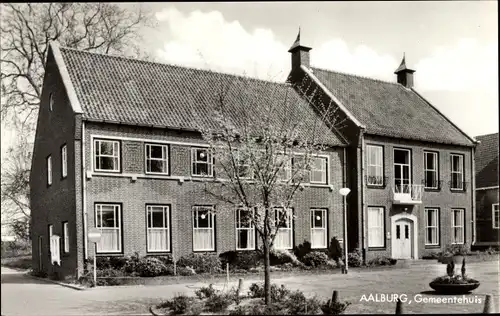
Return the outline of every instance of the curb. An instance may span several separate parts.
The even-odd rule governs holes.
[[[28,277],[33,279],[55,284],[65,287],[80,291],[87,290],[87,288],[80,287],[75,285],[69,284],[62,282],[57,281],[46,278],[42,278],[33,276],[28,273],[23,274]]]

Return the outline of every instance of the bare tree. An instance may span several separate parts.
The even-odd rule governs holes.
[[[277,238],[283,238],[282,229],[291,226],[291,211],[297,191],[303,190],[315,161],[314,157],[328,149],[324,136],[326,122],[331,129],[338,125],[336,107],[330,104],[322,104],[317,91],[310,91],[311,87],[296,87],[303,97],[298,97],[293,91],[273,83],[236,77],[235,81],[223,82],[217,87],[213,87],[216,92],[216,107],[205,105],[210,112],[206,115],[215,119],[216,124],[209,126],[201,119],[199,120],[204,140],[209,144],[209,148],[203,158],[208,161],[213,157],[213,171],[217,180],[205,183],[205,192],[222,202],[217,211],[242,212],[246,215],[238,217],[245,227],[255,228],[262,243],[264,255],[265,277],[265,303],[270,304],[270,251],[275,244]],[[318,115],[303,117],[304,101],[307,107],[314,105]],[[247,87],[258,85],[257,89]]]
[[[45,73],[47,52],[51,41],[58,41],[62,46],[86,51],[133,56],[151,59],[149,55],[140,49],[140,28],[153,26],[151,16],[139,6],[136,11],[123,9],[118,3],[2,3],[1,8],[1,60],[1,117],[3,123],[17,131],[16,144],[6,153],[7,161],[2,156],[2,216],[6,212],[7,219],[29,217],[29,188],[28,184],[31,156],[31,151],[36,121],[42,90],[43,78]]]

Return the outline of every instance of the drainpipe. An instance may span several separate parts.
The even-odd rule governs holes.
[[[362,246],[362,251],[363,263],[366,264],[366,260],[365,229],[366,224],[365,221],[365,200],[364,179],[365,179],[364,175],[365,171],[364,164],[364,129],[360,129],[361,147],[360,149],[361,177],[360,185],[359,185],[361,192],[361,218],[362,228],[361,232]]]
[[[476,193],[475,172],[475,147],[472,147],[471,154],[472,152],[471,163],[471,179],[472,187],[471,185],[472,195],[472,244],[476,244],[476,230],[477,226],[476,215]]]
[[[86,171],[85,148],[85,121],[82,121],[82,132],[81,143],[82,175],[82,200],[83,208],[82,206],[83,218],[83,230],[84,252],[84,259],[87,260],[88,258],[88,251],[87,228],[87,218],[86,195]]]

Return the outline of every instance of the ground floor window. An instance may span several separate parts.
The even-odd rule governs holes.
[[[291,209],[286,210],[283,208],[275,208],[275,222],[278,228],[274,242],[274,249],[293,249],[293,223],[292,219],[293,213]]]
[[[97,253],[121,252],[121,205],[117,204],[95,204],[95,226],[101,230],[101,238],[97,245]]]
[[[311,209],[311,248],[327,248],[327,214],[325,209]]]
[[[368,247],[385,247],[384,228],[384,207],[368,207]]]
[[[500,218],[499,203],[497,203],[492,205],[492,224],[494,229],[499,229],[500,227]]]
[[[214,224],[215,219],[214,208],[211,206],[194,206],[193,209],[193,251],[215,251],[215,230],[214,232],[215,222]]]
[[[255,250],[255,228],[252,219],[254,215],[254,211],[246,209],[236,209],[236,250]]]
[[[146,205],[147,215],[147,248],[148,252],[165,252],[170,251],[170,210],[169,206],[161,205]]]
[[[426,208],[425,211],[425,245],[439,245],[439,210],[432,208]]]
[[[457,244],[463,244],[464,242],[465,229],[464,226],[464,210],[462,209],[452,209],[452,243]]]

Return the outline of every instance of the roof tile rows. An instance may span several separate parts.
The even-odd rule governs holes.
[[[495,186],[499,185],[498,177],[499,151],[499,133],[495,133],[475,137],[481,142],[477,145],[475,153],[476,173],[476,187],[478,188]]]

